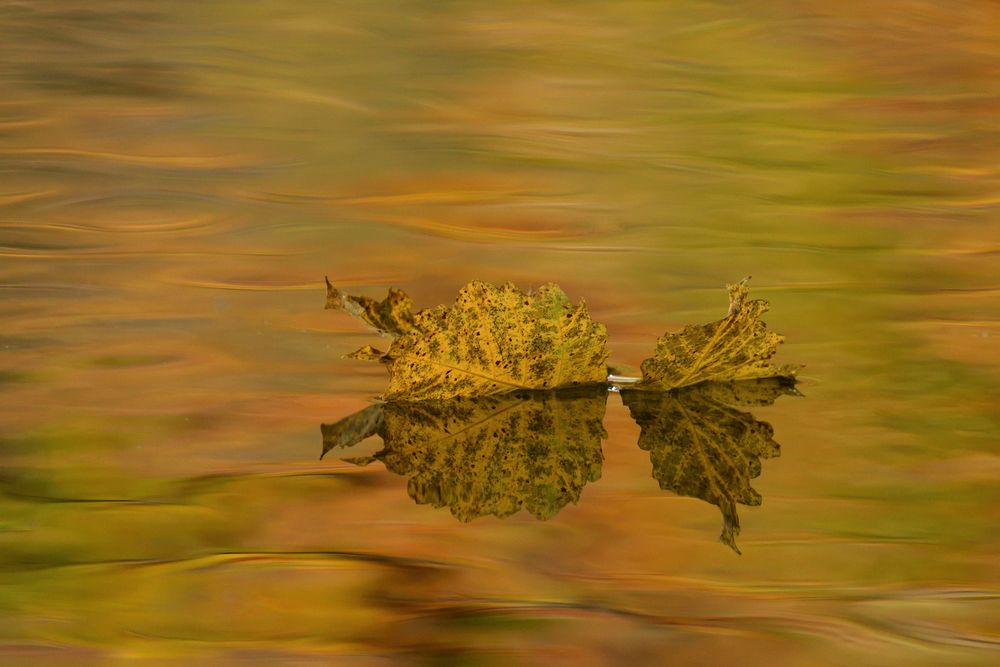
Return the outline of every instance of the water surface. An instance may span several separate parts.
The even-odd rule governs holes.
[[[0,661],[4,664],[565,664],[994,664],[1000,657],[998,382],[1000,197],[1000,13],[993,2],[619,2],[183,3],[0,1]],[[342,313],[323,311],[324,275],[353,293],[377,296],[390,286],[406,289],[421,308],[447,302],[472,278],[531,288],[554,280],[608,327],[613,363],[636,368],[664,331],[725,314],[725,284],[753,274],[754,294],[772,301],[767,324],[788,337],[779,360],[806,364],[797,396],[738,411],[770,425],[781,456],[763,456],[752,485],[761,505],[739,506],[739,555],[720,540],[720,508],[667,482],[642,420],[614,394],[601,404],[599,451],[585,450],[568,487],[529,511],[461,515],[393,471],[377,436],[358,445],[365,467],[322,452],[321,428],[367,407],[386,384],[383,370],[341,356],[378,339]]]

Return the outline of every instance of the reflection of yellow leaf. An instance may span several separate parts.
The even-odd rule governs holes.
[[[726,318],[709,324],[688,326],[678,334],[667,333],[658,340],[654,356],[641,363],[643,380],[639,387],[667,389],[691,385],[706,381],[727,381],[780,376],[792,377],[797,369],[793,366],[776,367],[769,362],[784,337],[767,330],[766,325],[758,317],[767,310],[769,303],[763,300],[746,301],[749,289],[746,279],[738,284],[729,286],[730,306]]]
[[[331,449],[348,447],[376,432],[383,438],[384,448],[373,456],[394,473],[409,477],[408,492],[418,503],[450,508],[454,516],[465,522],[486,514],[504,518],[523,508],[541,520],[550,518],[569,502],[577,502],[584,485],[599,478],[602,462],[601,439],[606,436],[602,425],[607,393],[603,386],[556,392],[518,392],[495,396],[391,403],[374,406],[334,424],[323,426],[324,454]],[[369,456],[351,460],[364,465],[373,459]]]
[[[401,335],[414,329],[414,318],[411,299],[406,293],[396,289],[390,289],[387,298],[379,302],[371,298],[347,295],[335,288],[327,278],[327,294],[326,309],[344,310],[353,316],[361,320],[381,333],[392,335]]]
[[[639,447],[650,452],[654,476],[662,488],[682,495],[696,497],[718,506],[722,512],[724,521],[721,540],[739,553],[734,537],[741,531],[735,504],[759,505],[762,499],[749,482],[761,473],[760,459],[779,456],[780,447],[773,439],[773,430],[769,424],[755,420],[751,414],[735,409],[732,405],[770,405],[781,394],[795,394],[794,383],[784,378],[724,383],[709,383],[667,392],[622,390],[622,399],[641,428]]]
[[[554,284],[545,285],[533,294],[525,294],[509,283],[499,287],[476,281],[461,290],[454,305],[421,311],[416,317],[414,330],[396,339],[388,351],[390,379],[385,398],[411,400],[448,398],[461,395],[488,395],[524,389],[551,389],[567,386],[606,382],[606,331],[604,326],[591,320],[584,303],[574,306],[562,290]]]

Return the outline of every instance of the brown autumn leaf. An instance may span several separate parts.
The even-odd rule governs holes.
[[[773,427],[736,407],[771,405],[780,395],[797,394],[792,379],[774,377],[764,379],[722,383],[710,382],[665,392],[657,392],[625,389],[621,391],[622,400],[641,429],[638,446],[650,453],[654,477],[663,489],[685,496],[696,497],[719,507],[724,518],[720,539],[739,554],[734,538],[741,532],[736,503],[754,506],[761,504],[761,496],[751,486],[751,480],[761,473],[761,459],[779,456],[780,446],[773,439]]]
[[[641,362],[642,381],[634,386],[638,389],[669,389],[691,385],[707,381],[731,381],[770,377],[794,377],[797,366],[774,366],[770,361],[783,339],[781,335],[767,330],[765,323],[758,318],[770,307],[766,300],[746,301],[749,291],[748,278],[736,284],[728,286],[730,301],[728,314],[721,320],[708,324],[687,326],[679,333],[667,333],[658,339],[654,356]]]
[[[499,395],[377,404],[333,424],[322,426],[324,455],[331,450],[348,448],[373,434],[379,434],[385,446],[373,456],[351,457],[342,459],[362,466],[379,459],[393,473],[408,477],[408,494],[418,503],[449,508],[458,520],[469,521],[488,514],[502,518],[524,509],[542,521],[552,517],[569,502],[577,502],[585,484],[599,479],[603,460],[601,441],[606,435],[602,425],[607,396],[606,388],[599,386],[547,392],[518,392]]]
[[[525,293],[509,283],[499,287],[475,280],[461,290],[454,305],[424,310],[416,315],[413,329],[394,340],[386,355],[390,376],[389,386],[384,395],[387,400],[443,399],[463,395],[488,395],[521,390],[546,389],[606,382],[606,330],[603,325],[592,321],[583,302],[574,306],[558,285],[547,284],[534,293]]]
[[[348,295],[335,288],[326,277],[327,294],[326,309],[343,310],[362,321],[382,334],[396,336],[404,334],[414,329],[414,317],[411,298],[404,292],[394,288],[390,289],[386,298],[381,301],[377,301],[368,297]]]

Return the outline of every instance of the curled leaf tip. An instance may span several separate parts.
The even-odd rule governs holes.
[[[742,308],[750,290],[749,283],[751,276],[747,276],[736,284],[727,285],[730,301],[727,316],[731,316]]]
[[[370,327],[385,335],[398,336],[414,329],[414,315],[412,311],[412,302],[409,296],[401,290],[390,288],[385,299],[378,301],[368,297],[347,295],[335,288],[327,277],[327,294],[326,309],[344,310]]]
[[[325,279],[327,291],[325,309],[342,309],[344,306],[342,294],[333,286],[328,277],[325,276]]]
[[[348,358],[364,361],[385,361],[385,353],[369,345],[365,345],[354,352],[345,356]]]

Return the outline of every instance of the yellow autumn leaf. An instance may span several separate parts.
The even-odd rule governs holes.
[[[569,502],[577,502],[585,484],[599,479],[603,460],[601,441],[606,435],[602,425],[607,395],[604,386],[557,391],[508,393],[502,395],[377,404],[333,424],[322,426],[324,454],[333,449],[348,448],[375,433],[383,439],[383,448],[373,456],[344,458],[361,466],[376,460],[382,461],[388,470],[408,478],[408,493],[417,503],[449,508],[455,517],[465,522],[487,514],[503,518],[524,508],[541,521],[550,518]]]
[[[635,388],[666,389],[682,387],[708,381],[730,381],[770,377],[793,377],[799,366],[774,366],[770,361],[783,339],[781,335],[769,331],[759,317],[770,307],[766,300],[747,300],[749,289],[748,278],[736,284],[728,286],[730,300],[729,311],[724,319],[708,324],[687,326],[679,333],[667,333],[658,339],[654,356],[641,362],[642,380]]]
[[[575,306],[558,286],[550,283],[534,293],[524,293],[509,283],[499,287],[475,280],[461,290],[453,306],[440,306],[413,314],[411,299],[403,292],[392,288],[384,301],[346,295],[327,281],[327,307],[345,310],[377,330],[397,337],[386,353],[367,345],[350,354],[350,358],[383,362],[390,372],[390,383],[383,397],[387,400],[415,400],[487,395],[527,389],[549,389],[607,382],[648,390],[666,390],[707,381],[728,381],[767,377],[794,377],[798,366],[774,366],[770,361],[783,337],[768,330],[759,317],[769,306],[765,300],[748,300],[747,280],[729,286],[730,306],[726,317],[714,323],[689,326],[679,333],[667,333],[658,340],[655,355],[641,364],[642,379],[607,373],[606,331],[604,326],[591,320],[583,301]]]
[[[685,496],[696,497],[719,507],[723,516],[723,527],[720,539],[739,554],[734,538],[741,532],[736,503],[754,506],[761,504],[761,497],[751,486],[751,480],[761,473],[760,459],[778,457],[781,448],[773,439],[773,428],[734,406],[770,405],[782,394],[796,394],[793,381],[783,378],[721,383],[710,382],[671,391],[659,392],[626,389],[621,391],[622,400],[641,429],[638,443],[640,448],[649,452],[655,478],[663,489]]]
[[[347,295],[336,288],[326,279],[327,292],[326,309],[343,310],[365,323],[380,333],[395,336],[402,335],[414,329],[414,317],[411,298],[404,292],[397,289],[390,289],[386,298],[380,301],[366,297]]]
[[[394,340],[386,355],[391,380],[383,398],[397,400],[440,399],[463,395],[488,395],[527,389],[551,389],[606,382],[606,328],[591,320],[584,303],[574,305],[557,285],[547,284],[534,293],[524,293],[509,283],[499,287],[475,280],[461,290],[454,305],[421,311],[415,318],[414,329]]]

